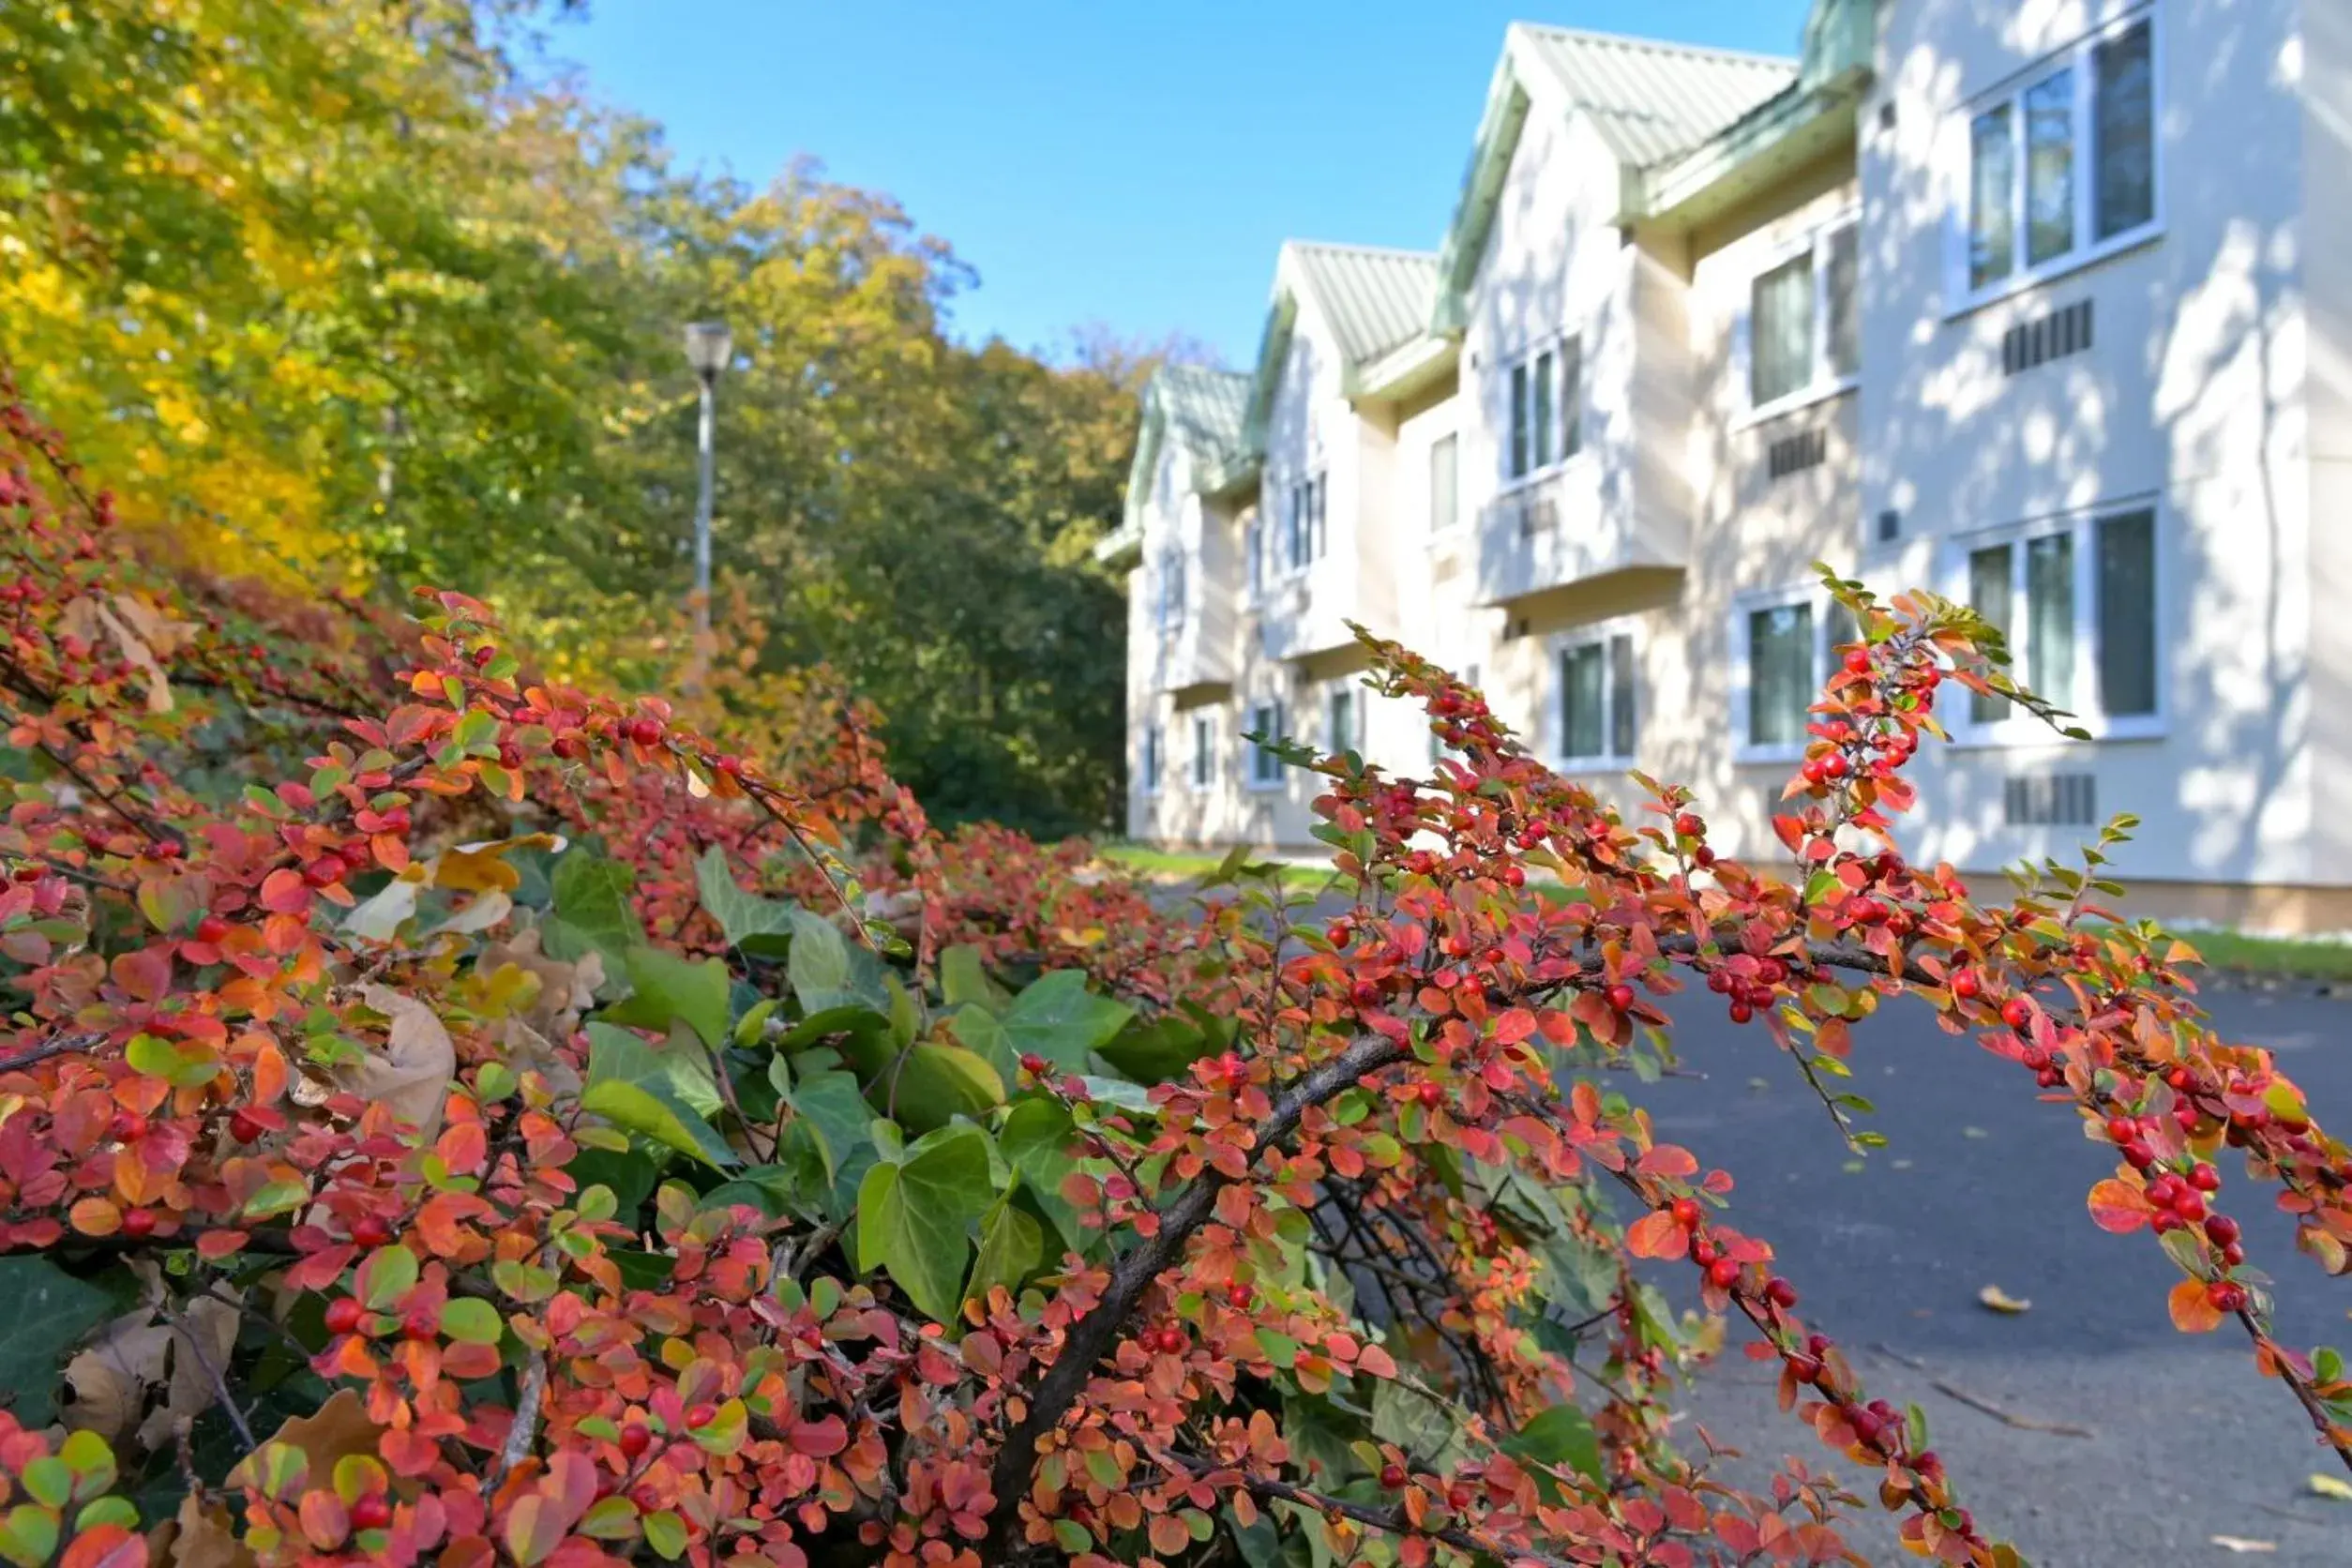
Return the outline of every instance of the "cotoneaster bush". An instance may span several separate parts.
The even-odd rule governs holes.
[[[2182,1270],[2169,1304],[2184,1332],[2233,1324],[2341,1454],[2352,1398],[2336,1354],[2279,1345],[2231,1209],[2280,1203],[2322,1271],[2346,1269],[2348,1160],[2265,1052],[2216,1040],[2189,1002],[2188,950],[2100,909],[2099,852],[1998,905],[1904,857],[1891,831],[1941,689],[2013,691],[1987,627],[1924,595],[1883,605],[1839,584],[1865,633],[1825,692],[1778,831],[1795,877],[1719,855],[1688,792],[1661,783],[1636,823],[1535,763],[1469,689],[1394,645],[1366,641],[1373,685],[1425,705],[1447,750],[1424,780],[1304,755],[1349,909],[1326,921],[1241,863],[1205,915],[1168,916],[1088,856],[985,828],[935,836],[850,710],[798,690],[796,731],[730,749],[651,698],[626,701],[538,681],[477,602],[420,592],[410,625],[264,596],[133,543],[12,393],[0,410],[0,710],[8,725],[0,964],[12,1009],[0,1040],[0,1559],[20,1564],[602,1563],[1664,1564],[1858,1561],[1840,1530],[1868,1496],[1921,1555],[2007,1565],[1909,1413],[1862,1382],[1737,1212],[1732,1176],[1670,1142],[1600,1072],[1659,1055],[1667,994],[1703,985],[1821,1093],[1832,1137],[1862,1138],[1834,1084],[1870,1016],[1903,994],[2017,1067],[2018,1082],[2114,1144],[2116,1171],[2088,1194],[2092,1223],[2152,1235]],[[1763,1493],[1735,1490],[1670,1438],[1667,1394],[1734,1322],[1832,1462],[1789,1461]],[[1635,1264],[1686,1259],[1708,1314],[1678,1321]]]

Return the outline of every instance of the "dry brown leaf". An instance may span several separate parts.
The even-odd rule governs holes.
[[[415,914],[418,897],[430,873],[429,868],[412,867],[410,870],[420,874],[400,876],[353,909],[342,922],[346,929],[366,940],[389,943],[400,925]]]
[[[303,1450],[309,1460],[309,1473],[312,1485],[324,1485],[339,1459],[355,1455],[374,1455],[384,1429],[368,1417],[364,1402],[354,1390],[340,1389],[311,1416],[290,1418],[267,1441],[286,1442]],[[252,1462],[250,1455],[231,1471],[226,1483],[231,1488],[247,1485],[246,1474]]]
[[[500,1037],[505,1048],[506,1065],[519,1072],[535,1071],[540,1074],[552,1093],[559,1098],[575,1097],[585,1085],[573,1061],[560,1053],[550,1042],[520,1018],[508,1018],[500,1024]]]
[[[187,1334],[172,1333],[170,1373],[164,1404],[149,1413],[139,1428],[139,1442],[152,1453],[169,1446],[180,1421],[192,1421],[216,1402],[217,1391],[204,1361],[216,1369],[227,1366],[239,1330],[237,1309],[219,1300],[200,1298],[188,1302],[178,1316]],[[190,1349],[190,1335],[201,1349],[203,1360]]]
[[[457,1064],[453,1042],[437,1014],[425,1003],[385,986],[370,984],[361,989],[366,1005],[392,1019],[384,1053],[370,1055],[345,1075],[348,1086],[369,1101],[383,1105],[400,1120],[416,1125],[427,1140],[436,1137]]]
[[[428,934],[446,932],[469,934],[490,928],[506,919],[513,910],[513,900],[506,892],[492,889],[479,893],[465,905],[433,927]]]
[[[172,1331],[157,1319],[152,1305],[145,1305],[114,1320],[99,1338],[68,1361],[65,1376],[73,1399],[60,1412],[68,1428],[92,1430],[113,1446],[124,1440],[141,1422],[149,1389],[164,1383],[169,1374]]]
[[[2029,1300],[2011,1297],[1997,1285],[1988,1285],[1980,1290],[1977,1299],[1981,1304],[1995,1312],[2006,1315],[2021,1314],[2030,1309],[2031,1304]]]
[[[476,973],[493,975],[509,964],[536,976],[541,984],[537,997],[520,1017],[533,1032],[548,1040],[569,1039],[583,1013],[595,1005],[596,992],[605,978],[601,955],[592,951],[575,963],[556,959],[541,952],[541,934],[535,927],[520,932],[506,941],[487,945],[476,959]]]
[[[2209,1538],[2211,1544],[2236,1554],[2253,1554],[2276,1552],[2277,1548],[2276,1543],[2269,1540],[2245,1538],[2224,1534],[2215,1534]]]
[[[115,594],[111,600],[113,610],[159,658],[168,658],[190,641],[196,629],[194,623],[169,619],[145,599],[128,594]]]
[[[125,659],[142,671],[147,682],[147,708],[151,714],[170,713],[173,705],[173,699],[165,671],[156,654],[140,636],[109,607],[102,604],[97,608],[96,615],[112,634]]]
[[[218,1501],[206,1507],[192,1494],[184,1497],[177,1516],[156,1526],[146,1536],[150,1561],[167,1568],[253,1568],[257,1560],[253,1553],[236,1537],[228,1509]]]
[[[432,858],[431,876],[433,885],[457,891],[511,891],[520,885],[521,874],[504,858],[515,849],[538,848],[560,852],[567,843],[560,835],[535,833],[497,840],[476,841],[452,847]]]

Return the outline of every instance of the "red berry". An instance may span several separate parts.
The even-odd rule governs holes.
[[[617,1443],[625,1458],[633,1462],[643,1455],[651,1445],[652,1436],[648,1427],[639,1423],[633,1423],[621,1431]]]
[[[1360,1007],[1373,1006],[1381,1000],[1381,988],[1376,982],[1368,979],[1359,979],[1350,986],[1350,999]]]
[[[354,1297],[339,1297],[329,1302],[324,1310],[324,1325],[330,1334],[342,1334],[356,1332],[367,1315],[366,1307]]]
[[[263,1122],[247,1109],[239,1109],[231,1116],[229,1129],[233,1138],[240,1143],[250,1143],[258,1140],[267,1129]]]
[[[1855,674],[1867,674],[1872,667],[1871,655],[1866,647],[1858,646],[1848,650],[1843,658],[1844,667],[1847,672]]]
[[[1716,859],[1716,852],[1710,846],[1702,845],[1694,850],[1693,856],[1694,862],[1702,867],[1711,867]]]
[[[2128,1143],[2137,1133],[2136,1123],[2130,1118],[2121,1116],[2108,1118],[2105,1128],[2110,1140],[2118,1145]]]
[[[2224,1246],[2220,1251],[2224,1266],[2234,1269],[2244,1263],[2246,1256],[2243,1246],[2236,1242]]]
[[[381,1493],[368,1493],[354,1500],[349,1506],[348,1515],[351,1528],[355,1530],[381,1530],[391,1523],[393,1509],[388,1500]]]
[[[686,1422],[689,1429],[699,1429],[708,1426],[716,1420],[718,1412],[716,1405],[708,1402],[703,1402],[691,1407],[686,1413]]]
[[[323,854],[305,864],[302,874],[306,882],[314,887],[326,887],[341,881],[346,871],[345,864],[339,855]]]
[[[650,717],[641,716],[630,720],[626,727],[627,736],[641,746],[651,746],[661,739],[663,728],[659,722]]]
[[[2248,1297],[2244,1288],[2231,1281],[2214,1281],[2208,1289],[2209,1302],[2215,1309],[2225,1314],[2238,1312],[2246,1305]]]
[[[1738,1262],[1726,1257],[1720,1257],[1708,1267],[1708,1276],[1710,1283],[1719,1288],[1728,1289],[1738,1282],[1741,1270]]]
[[[1406,1470],[1401,1465],[1392,1462],[1381,1468],[1379,1478],[1381,1485],[1392,1490],[1400,1489],[1406,1485],[1408,1478]]]
[[[1608,1005],[1615,1011],[1621,1014],[1629,1010],[1635,1003],[1636,994],[1632,987],[1621,982],[1608,987],[1606,996]]]
[[[1022,1055],[1019,1060],[1020,1068],[1033,1077],[1043,1077],[1048,1070],[1049,1064],[1046,1059],[1033,1051]]]
[[[1765,1295],[1774,1305],[1785,1310],[1794,1306],[1798,1299],[1798,1294],[1792,1284],[1784,1277],[1774,1276],[1768,1281]]]
[[[1425,1081],[1417,1086],[1417,1096],[1421,1104],[1425,1108],[1435,1108],[1442,1103],[1444,1093],[1442,1087],[1436,1082]]]
[[[2205,1217],[2206,1206],[2203,1197],[2193,1188],[2184,1188],[2175,1195],[2171,1206],[2176,1214],[2185,1222],[2195,1223]]]
[[[2154,1152],[2145,1141],[2135,1138],[2122,1146],[2122,1153],[2127,1163],[2136,1169],[2144,1170],[2153,1164]]]
[[[219,916],[207,914],[199,921],[193,932],[194,941],[216,945],[229,934],[231,927],[227,921]]]
[[[1674,1200],[1671,1206],[1672,1216],[1676,1223],[1686,1229],[1694,1229],[1700,1223],[1702,1213],[1700,1206],[1694,1199],[1681,1198]]]
[[[154,858],[167,861],[178,858],[184,852],[184,847],[178,840],[169,837],[163,837],[151,846],[150,852]]]
[[[2217,1170],[2211,1165],[2200,1163],[2192,1169],[2188,1178],[2191,1185],[2200,1192],[2210,1193],[2217,1191],[2222,1184]]]
[[[2032,1004],[2022,997],[2013,997],[2002,1005],[2001,1015],[2003,1021],[2013,1030],[2023,1031],[2030,1025],[2033,1016]]]
[[[116,1113],[110,1125],[110,1132],[116,1140],[127,1143],[135,1142],[144,1138],[150,1129],[147,1117],[136,1111],[125,1110]]]
[[[1335,948],[1345,948],[1352,939],[1353,933],[1352,927],[1346,921],[1334,921],[1327,927],[1326,936],[1331,945]]]
[[[1674,821],[1674,830],[1680,837],[1697,837],[1705,832],[1704,821],[1695,813],[1686,811],[1677,815]]]
[[[1718,1249],[1712,1242],[1700,1235],[1690,1243],[1690,1252],[1694,1262],[1704,1269],[1716,1261],[1720,1255]]]
[[[120,1224],[121,1233],[134,1240],[148,1237],[154,1232],[158,1222],[157,1214],[151,1209],[141,1207],[128,1210],[122,1214]]]
[[[384,1245],[392,1240],[393,1233],[389,1225],[381,1217],[372,1214],[361,1216],[351,1225],[351,1238],[355,1244],[371,1247]]]
[[[1173,1354],[1183,1353],[1188,1347],[1189,1341],[1184,1330],[1173,1325],[1163,1330],[1160,1336],[1159,1347],[1163,1353]]]
[[[2240,1235],[2240,1227],[2235,1219],[2225,1214],[2215,1214],[2207,1217],[2204,1223],[2204,1230],[2209,1239],[2217,1245],[2224,1246],[2237,1243]]]
[[[1247,1309],[1254,1301],[1254,1289],[1248,1283],[1235,1282],[1229,1287],[1226,1294],[1229,1305],[1238,1309]]]
[[[1728,1015],[1731,1021],[1736,1024],[1744,1024],[1753,1018],[1753,1008],[1745,1001],[1735,1001],[1729,1005]]]

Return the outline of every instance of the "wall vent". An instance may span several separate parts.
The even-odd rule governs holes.
[[[1879,512],[1877,519],[1876,536],[1878,542],[1892,542],[1899,538],[1901,532],[1901,513],[1890,507]]]
[[[1827,431],[1817,429],[1793,434],[1771,443],[1767,451],[1768,476],[1774,480],[1817,466],[1827,459]]]
[[[2012,376],[2055,359],[2088,351],[2093,344],[2092,301],[2087,298],[2050,312],[2029,322],[2021,322],[2009,328],[2002,340],[2002,366],[2004,376]]]
[[[1895,100],[1891,98],[1881,102],[1877,112],[1877,121],[1879,128],[1882,132],[1894,130],[1897,115]]]
[[[2004,782],[2004,818],[2008,826],[2052,825],[2085,826],[2095,824],[2097,817],[2095,776],[2088,772],[2011,777]]]

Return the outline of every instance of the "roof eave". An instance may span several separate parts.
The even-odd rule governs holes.
[[[1469,293],[1499,204],[1501,188],[1531,107],[1531,98],[1515,63],[1515,31],[1508,37],[1490,88],[1457,204],[1440,251],[1437,291],[1430,322],[1432,334],[1457,339],[1467,328]]]
[[[1801,164],[1822,152],[1844,132],[1849,134],[1854,113],[1872,76],[1868,67],[1856,66],[1807,88],[1790,88],[1692,150],[1629,178],[1620,220],[1682,229],[1713,215],[1745,193],[1758,175],[1770,175],[1778,166]]]
[[[1343,383],[1343,394],[1355,402],[1399,401],[1418,394],[1454,371],[1458,363],[1459,341],[1452,337],[1430,334],[1414,338],[1358,366],[1351,367]]]

